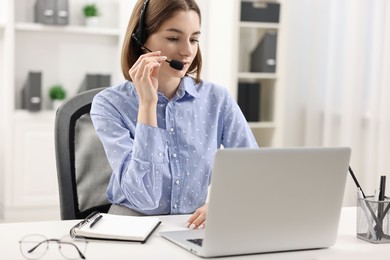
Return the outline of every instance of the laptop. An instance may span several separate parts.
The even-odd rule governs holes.
[[[312,249],[331,247],[335,243],[336,239],[351,151],[348,147],[301,147],[295,148],[226,149],[218,150],[215,156],[206,226],[204,230],[188,230],[160,232],[161,236],[201,257],[212,257]]]

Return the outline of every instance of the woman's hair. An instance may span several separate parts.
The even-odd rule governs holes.
[[[164,22],[173,17],[178,11],[195,11],[198,15],[201,21],[201,12],[195,0],[150,0],[144,13],[144,20],[143,29],[146,33],[145,42],[141,42],[144,44],[149,36],[150,35],[156,32],[160,29]],[[128,80],[132,80],[129,74],[129,71],[141,54],[139,51],[139,46],[136,41],[132,38],[132,34],[135,33],[138,27],[142,8],[147,0],[138,0],[134,8],[128,24],[122,48],[121,62],[123,75]],[[191,74],[195,74],[195,79],[198,84],[200,81],[200,76],[202,65],[202,58],[200,49],[199,47],[197,53],[187,73]]]

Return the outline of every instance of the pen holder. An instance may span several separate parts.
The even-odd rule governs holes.
[[[357,203],[357,238],[373,243],[390,243],[390,198],[386,197],[384,201],[380,201],[374,200],[374,196],[368,196],[365,198],[358,198]]]

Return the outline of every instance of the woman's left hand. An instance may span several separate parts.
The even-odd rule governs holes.
[[[205,227],[206,216],[208,208],[208,202],[201,207],[196,210],[189,219],[185,226],[191,229],[197,229],[195,228],[202,229]]]

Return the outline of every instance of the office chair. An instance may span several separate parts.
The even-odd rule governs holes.
[[[106,196],[106,190],[112,171],[107,159],[105,152],[93,126],[90,116],[91,103],[94,96],[105,88],[98,88],[83,92],[75,96],[68,100],[57,110],[55,124],[55,143],[56,159],[58,183],[59,187],[61,219],[65,220],[72,219],[80,219],[84,218],[94,211],[107,212],[110,206]]]

